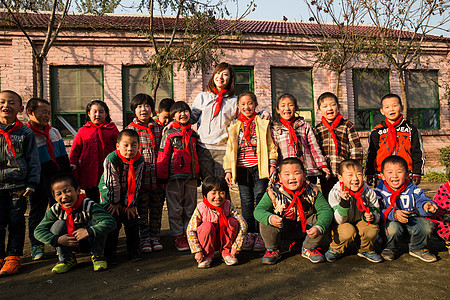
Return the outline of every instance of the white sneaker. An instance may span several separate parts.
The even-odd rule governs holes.
[[[238,262],[237,258],[230,255],[228,256],[222,257],[222,259],[225,263],[225,264],[229,266],[238,264]]]
[[[198,268],[209,268],[212,261],[212,258],[208,257],[207,257],[205,258],[204,258],[202,262],[198,263]]]
[[[145,253],[149,253],[152,252],[152,246],[150,240],[150,239],[146,238],[148,239],[143,239],[141,242],[141,252]]]

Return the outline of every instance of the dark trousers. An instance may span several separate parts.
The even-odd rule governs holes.
[[[30,242],[32,247],[37,246],[44,245],[43,243],[37,240],[34,236],[34,230],[39,224],[42,220],[48,207],[49,203],[51,207],[55,202],[51,192],[50,181],[50,177],[45,175],[41,174],[40,184],[36,188],[30,199],[30,209],[28,221],[28,226],[29,236]]]
[[[26,189],[22,188],[9,190],[0,190],[0,258],[3,258],[7,256],[23,256],[23,251],[25,235],[25,219],[24,214],[27,206],[26,199],[23,195]],[[5,252],[6,238],[6,228],[8,228],[8,243]]]
[[[258,166],[247,168],[237,167],[237,176],[236,180],[238,184],[239,191],[241,200],[241,204],[242,214],[244,218],[248,225],[248,233],[259,233],[259,223],[255,219],[253,213],[255,208],[263,196],[266,191],[268,184],[268,179],[259,179],[259,175]]]
[[[99,188],[97,187],[94,187],[86,189],[85,190],[86,197],[92,200],[96,203],[100,203],[100,195]]]
[[[334,185],[338,182],[338,178],[334,176],[332,176],[328,179],[325,178],[327,177],[323,175],[319,177],[320,179],[321,190],[324,197],[328,202],[328,196],[330,192]]]
[[[106,241],[105,250],[105,255],[107,258],[111,258],[115,256],[117,251],[119,233],[123,223],[125,229],[127,250],[129,254],[135,253],[139,251],[139,245],[140,241],[139,234],[139,227],[138,218],[133,218],[129,219],[124,211],[118,217],[115,213],[113,216],[116,221],[117,225],[116,229],[109,233],[108,233]]]
[[[80,241],[78,248],[60,245],[56,247],[59,258],[59,261],[63,262],[70,258],[74,256],[74,252],[91,252],[95,256],[103,256],[104,250],[105,249],[106,233],[105,235],[92,237],[90,236]],[[63,235],[68,233],[66,223],[66,221],[61,220],[57,220],[52,226],[50,230],[53,234],[58,235]],[[97,222],[90,220],[87,225],[87,227],[94,226]]]

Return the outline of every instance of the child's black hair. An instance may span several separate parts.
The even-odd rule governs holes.
[[[398,101],[401,107],[402,106],[403,106],[401,98],[396,94],[391,93],[389,94],[388,94],[382,97],[381,101],[380,102],[382,108],[383,104],[383,101],[388,98],[396,98]]]
[[[170,113],[170,110],[171,106],[176,102],[173,99],[169,98],[165,98],[161,100],[158,107],[158,112],[160,113],[164,111]]]
[[[405,172],[408,172],[408,165],[405,159],[399,156],[393,155],[390,156],[386,157],[383,161],[381,165],[381,174],[382,172],[383,174],[385,165],[389,163],[394,164],[400,164],[405,170]]]
[[[205,198],[211,190],[217,189],[215,190],[227,192],[228,190],[228,186],[224,178],[216,175],[211,175],[206,177],[203,181],[202,186],[202,193]]]
[[[135,138],[139,143],[139,137],[138,133],[134,130],[130,129],[123,129],[119,134],[117,139],[117,143],[121,143],[120,142],[123,136],[127,136],[133,138]]]
[[[294,113],[298,111],[299,111],[297,100],[293,95],[288,93],[284,93],[277,98],[276,103],[276,108],[279,109],[279,105],[281,101],[282,100],[286,98],[290,99],[294,104]],[[274,119],[277,121],[280,121],[281,117],[279,113],[275,111]]]
[[[189,106],[186,102],[182,101],[177,101],[171,106],[170,111],[170,117],[172,120],[174,116],[177,112],[181,112],[187,110],[188,110],[191,115],[191,110]]]
[[[77,190],[79,186],[77,181],[75,177],[70,173],[62,173],[58,175],[57,175],[52,178],[50,182],[50,186],[52,187],[52,195],[53,193],[53,186],[57,183],[61,182],[66,181],[70,182],[70,185],[76,190]]]
[[[30,109],[32,111],[30,112],[34,112],[38,107],[40,102],[41,103],[46,104],[46,105],[50,105],[50,102],[44,99],[35,97],[28,100],[26,107],[26,110]]]
[[[300,165],[301,170],[305,173],[305,169],[303,164],[301,160],[295,157],[289,157],[284,159],[283,159],[279,165],[279,172],[281,172],[282,168],[282,166],[287,165],[291,165],[296,164]]]
[[[150,106],[153,115],[155,111],[155,104],[153,98],[149,95],[144,93],[141,93],[137,94],[131,99],[130,104],[130,108],[134,115],[135,111],[135,110],[138,105],[147,104]]]
[[[344,168],[348,168],[352,167],[362,171],[363,169],[363,168],[360,162],[354,159],[346,159],[341,162],[338,167],[338,174],[341,175],[343,174],[344,170]]]
[[[247,96],[249,96],[255,103],[255,107],[258,106],[257,98],[255,94],[253,92],[249,91],[244,91],[246,92],[243,92],[239,94],[237,103],[239,103],[239,101],[242,97]]]
[[[21,106],[23,102],[23,101],[21,96],[17,93],[11,90],[3,90],[5,91],[1,91],[0,93],[8,93],[14,96],[19,100]]]
[[[334,94],[330,92],[325,92],[320,95],[317,100],[317,108],[320,108],[320,106],[326,98],[332,98],[339,107],[339,102],[337,96]]]
[[[86,121],[89,121],[90,119],[89,115],[88,114],[90,111],[92,106],[94,105],[98,105],[102,106],[105,110],[106,116],[105,121],[107,122],[111,122],[110,113],[109,114],[109,109],[105,102],[99,99],[94,99],[89,102],[86,107]]]

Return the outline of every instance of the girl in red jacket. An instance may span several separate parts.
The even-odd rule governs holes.
[[[79,129],[74,139],[70,153],[69,159],[74,175],[79,183],[81,189],[85,190],[87,197],[99,203],[99,191],[98,186],[100,178],[103,172],[103,163],[106,156],[111,152],[115,150],[117,139],[119,132],[115,124],[111,120],[109,113],[109,109],[105,102],[101,100],[91,100],[86,107],[86,124]]]

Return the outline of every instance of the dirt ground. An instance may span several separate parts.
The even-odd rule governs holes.
[[[289,253],[284,246],[282,260],[274,266],[261,265],[262,253],[242,252],[239,257],[240,264],[236,266],[227,266],[216,257],[210,269],[202,270],[198,269],[192,255],[188,252],[177,252],[173,245],[168,228],[167,210],[164,214],[162,237],[163,251],[144,255],[143,261],[135,263],[127,260],[123,236],[120,241],[120,264],[104,272],[93,272],[89,254],[78,256],[78,265],[68,273],[57,275],[50,272],[57,260],[55,254],[48,254],[45,260],[33,263],[30,258],[30,245],[27,237],[22,271],[19,275],[0,278],[0,299],[51,299],[55,298],[102,299],[155,298],[212,299],[233,298],[244,299],[248,298],[309,299],[381,298],[400,299],[450,299],[450,256],[443,244],[434,237],[431,241],[431,250],[440,257],[436,263],[425,263],[405,253],[393,262],[372,263],[355,255],[357,250],[354,246],[349,249],[351,253],[333,263],[313,264],[296,253]],[[431,197],[439,186],[438,184],[422,184],[421,186]],[[47,253],[52,253],[51,247],[46,247]],[[403,250],[407,251],[406,243]]]

